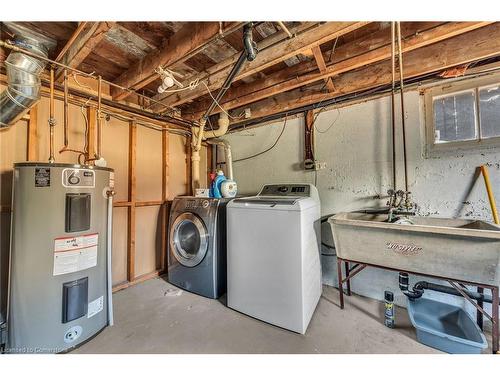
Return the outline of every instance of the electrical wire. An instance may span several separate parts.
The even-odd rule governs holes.
[[[287,122],[288,117],[286,114],[283,126],[280,133],[275,141],[270,147],[265,150],[250,156],[234,160],[233,159],[233,163],[234,163],[251,159],[266,153],[271,150],[276,146],[283,134],[284,133]]]
[[[230,118],[233,119],[239,119],[243,117],[244,116],[244,112],[242,113],[238,116],[231,116],[219,103],[213,95],[205,81],[200,82],[205,86],[210,96],[215,103],[221,110],[224,113]]]

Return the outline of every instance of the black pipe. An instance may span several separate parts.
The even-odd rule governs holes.
[[[210,115],[213,110],[218,104],[231,85],[231,84],[243,65],[246,60],[251,61],[255,59],[257,51],[254,43],[252,37],[252,28],[253,24],[254,23],[250,22],[244,25],[243,39],[244,49],[241,53],[237,61],[228,75],[217,95],[215,99],[211,104],[202,117],[206,121]]]
[[[246,57],[248,61],[253,61],[256,57],[257,53],[257,49],[256,44],[253,40],[252,29],[252,23],[251,23],[244,25],[243,36],[243,42],[246,53]]]
[[[421,281],[415,284],[415,288],[432,290],[434,291],[463,297],[461,293],[452,287],[437,284],[424,281]],[[473,299],[477,301],[481,301],[492,304],[492,297],[485,295],[481,293],[462,288],[462,291],[468,296]]]
[[[401,272],[399,274],[399,285],[400,289],[407,297],[411,299],[415,299],[419,298],[423,295],[424,291],[421,289],[417,289],[415,284],[412,290],[409,290],[409,277],[407,273]]]
[[[425,290],[431,290],[455,296],[464,297],[459,291],[452,287],[433,283],[425,281],[418,281],[410,291],[408,287],[409,285],[409,278],[407,273],[400,272],[399,275],[399,282],[400,290],[407,296],[411,299],[419,298],[423,295]],[[481,302],[492,303],[492,297],[485,295],[481,293],[462,288],[462,292],[472,299]]]

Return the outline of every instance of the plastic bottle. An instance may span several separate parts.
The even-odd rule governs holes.
[[[224,198],[233,198],[236,196],[237,192],[237,185],[235,181],[233,180],[227,179],[221,183],[221,187],[220,189],[221,193]]]
[[[216,178],[216,174],[217,173],[213,172],[211,173],[210,174],[210,180],[209,193],[209,197],[212,198],[214,197],[214,191],[213,191],[215,176]]]
[[[394,309],[394,297],[393,293],[389,291],[385,291],[384,293],[385,307],[385,320],[384,322],[386,326],[390,328],[394,328],[395,324]]]
[[[221,190],[221,186],[222,182],[226,180],[226,178],[224,175],[223,171],[219,170],[217,173],[217,175],[213,182],[212,186],[213,188],[213,196],[216,198],[222,198]]]

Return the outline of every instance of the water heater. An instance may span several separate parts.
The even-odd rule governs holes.
[[[113,170],[108,168],[65,164],[27,162],[14,164],[9,286],[7,328],[8,333],[6,353],[48,353],[63,352],[91,338],[108,325],[112,325],[111,245],[112,195],[114,183]]]

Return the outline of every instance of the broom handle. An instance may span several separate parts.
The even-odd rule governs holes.
[[[491,186],[490,182],[488,169],[486,165],[482,165],[480,168],[483,175],[489,200],[492,212],[493,217],[495,224],[500,224],[500,222],[496,205],[495,200]]]

